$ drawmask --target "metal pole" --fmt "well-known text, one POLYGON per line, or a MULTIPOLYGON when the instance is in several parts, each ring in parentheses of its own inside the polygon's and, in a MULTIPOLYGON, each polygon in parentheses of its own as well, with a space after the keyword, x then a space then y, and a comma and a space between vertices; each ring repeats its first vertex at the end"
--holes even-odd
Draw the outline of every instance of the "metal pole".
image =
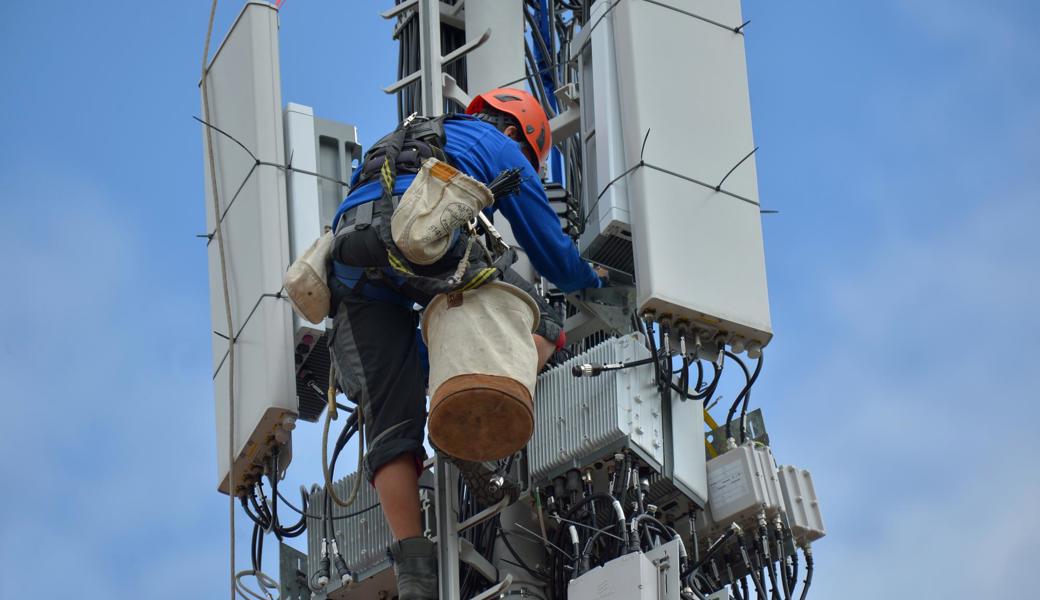
POLYGON ((419 0, 420 55, 421 73, 422 113, 429 117, 435 117, 443 114, 443 99, 442 64, 440 28, 440 0, 419 0))
POLYGON ((440 596, 441 600, 458 600, 460 596, 458 523, 458 507, 457 488, 458 474, 456 468, 438 454, 435 460, 435 477, 437 544, 440 596))
MULTIPOLYGON (((487 43, 467 56, 467 71, 468 93, 472 96, 500 87, 504 83, 523 77, 525 73, 524 36, 524 0, 466 0, 465 13, 465 24, 468 37, 490 28, 492 36, 487 43)), ((512 269, 529 281, 535 281, 536 273, 525 253, 521 253, 512 269)), ((505 240, 511 245, 518 245, 509 223, 500 218, 495 225, 505 240)), ((511 86, 524 89, 529 86, 521 82, 511 86)))

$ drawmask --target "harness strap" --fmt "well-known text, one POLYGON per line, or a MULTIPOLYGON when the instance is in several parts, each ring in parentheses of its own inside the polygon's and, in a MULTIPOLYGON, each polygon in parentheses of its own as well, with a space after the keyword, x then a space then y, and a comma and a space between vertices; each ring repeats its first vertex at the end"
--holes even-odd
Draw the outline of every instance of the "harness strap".
POLYGON ((402 256, 393 240, 390 217, 394 213, 401 198, 393 193, 398 170, 398 157, 413 125, 412 120, 407 120, 381 141, 382 163, 378 170, 382 193, 379 198, 356 207, 354 224, 347 231, 353 231, 371 227, 376 233, 385 250, 390 273, 382 273, 372 269, 369 280, 376 278, 384 284, 394 277, 404 281, 402 286, 395 282, 389 287, 398 289, 410 297, 414 297, 413 290, 422 295, 431 297, 438 294, 474 289, 493 278, 501 276, 515 260, 515 250, 506 251, 490 266, 479 268, 469 266, 469 251, 465 253, 458 265, 454 274, 447 279, 420 275, 413 270, 411 263, 402 256))
POLYGON ((356 207, 355 218, 353 226, 353 230, 358 230, 368 228, 373 222, 373 203, 370 202, 366 202, 356 207))

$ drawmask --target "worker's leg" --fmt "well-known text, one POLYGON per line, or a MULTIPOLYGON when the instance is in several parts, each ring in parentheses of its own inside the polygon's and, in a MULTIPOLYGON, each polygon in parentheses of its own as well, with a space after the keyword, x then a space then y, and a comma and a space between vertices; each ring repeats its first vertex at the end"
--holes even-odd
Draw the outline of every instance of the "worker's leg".
POLYGON ((425 455, 422 443, 425 435, 425 379, 420 360, 416 329, 419 317, 408 307, 350 296, 345 299, 337 311, 332 349, 341 385, 349 399, 362 407, 362 417, 367 447, 364 466, 369 479, 375 485, 385 516, 396 539, 421 535, 417 481, 419 464, 425 455))
POLYGON ((548 360, 557 351, 556 343, 550 341, 541 335, 537 334, 532 334, 538 357, 538 363, 537 370, 540 371, 548 360))
POLYGON ((399 600, 435 600, 438 596, 437 560, 433 543, 422 535, 417 479, 421 460, 425 455, 422 444, 425 433, 425 376, 421 365, 416 331, 418 316, 407 306, 371 301, 352 296, 344 300, 337 311, 332 346, 333 360, 339 372, 340 384, 349 398, 361 406, 366 442, 365 469, 379 496, 382 509, 395 540, 389 549, 394 562, 399 600))
POLYGON ((418 496, 418 477, 414 455, 410 454, 403 454, 383 465, 375 475, 373 483, 378 493, 383 511, 395 539, 400 540, 423 535, 418 496))

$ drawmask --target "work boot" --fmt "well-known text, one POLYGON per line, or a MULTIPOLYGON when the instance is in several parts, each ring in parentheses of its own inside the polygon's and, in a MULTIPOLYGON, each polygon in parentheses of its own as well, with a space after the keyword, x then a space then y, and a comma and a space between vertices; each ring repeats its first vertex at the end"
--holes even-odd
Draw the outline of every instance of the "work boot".
POLYGON ((413 537, 393 542, 390 547, 390 555, 394 566, 397 583, 397 596, 399 600, 439 600, 438 581, 438 566, 434 542, 424 537, 413 537))

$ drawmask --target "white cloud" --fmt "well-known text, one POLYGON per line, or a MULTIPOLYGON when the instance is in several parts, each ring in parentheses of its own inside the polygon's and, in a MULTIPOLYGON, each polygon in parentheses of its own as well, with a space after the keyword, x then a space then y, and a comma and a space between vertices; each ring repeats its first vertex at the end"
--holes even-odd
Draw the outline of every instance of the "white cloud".
POLYGON ((1031 556, 1040 551, 1040 521, 1033 507, 1040 503, 1040 474, 1031 444, 1040 410, 1036 402, 1040 379, 1034 364, 1039 355, 1033 343, 1040 331, 1040 280, 1037 276, 1034 228, 1040 217, 1040 208, 1028 193, 1000 194, 962 213, 941 229, 904 237, 892 236, 866 253, 865 267, 832 274, 831 293, 820 301, 826 338, 809 337, 785 351, 803 353, 802 377, 791 377, 789 414, 773 408, 781 458, 814 471, 830 534, 817 547, 817 598, 874 599, 880 589, 908 597, 943 598, 999 597, 1018 593, 1031 556), (808 426, 813 434, 797 436, 808 426))
POLYGON ((20 202, 5 205, 0 223, 0 253, 6 257, 3 277, 11 291, 0 298, 0 389, 7 427, 0 439, 0 477, 5 483, 4 509, 0 517, 0 598, 29 597, 54 588, 56 574, 71 593, 85 597, 182 597, 182 592, 217 588, 227 567, 213 554, 226 553, 220 498, 213 490, 215 466, 208 345, 179 364, 166 358, 170 351, 207 339, 195 301, 171 284, 156 287, 141 223, 115 208, 117 200, 91 181, 22 173, 18 178, 0 173, 0 185, 20 202), (75 212, 49 202, 55 190, 75 194, 75 212))

